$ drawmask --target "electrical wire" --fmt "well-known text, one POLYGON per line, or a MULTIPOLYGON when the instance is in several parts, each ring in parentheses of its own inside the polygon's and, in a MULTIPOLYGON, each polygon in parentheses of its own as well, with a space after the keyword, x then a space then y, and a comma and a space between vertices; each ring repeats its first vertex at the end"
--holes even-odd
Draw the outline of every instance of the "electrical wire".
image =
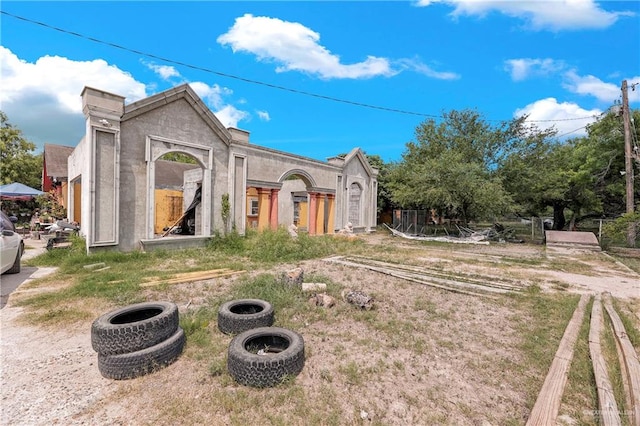
MULTIPOLYGON (((275 89, 292 93, 355 106, 403 114, 433 118, 443 118, 443 115, 438 115, 393 108, 365 103, 339 98, 329 96, 260 81, 218 71, 212 69, 175 60, 103 40, 61 28, 42 22, 19 16, 0 9, 1 14, 32 24, 84 39, 92 42, 108 46, 131 53, 150 58, 167 63, 199 71, 216 75, 222 77, 236 80, 251 84, 259 85, 275 89)), ((559 119, 525 120, 528 122, 556 122, 581 120, 594 118, 594 116, 559 119)), ((507 120, 497 120, 487 119, 487 121, 509 121, 507 120)))
POLYGON ((573 133, 586 128, 588 126, 586 125, 581 127, 580 127, 571 131, 558 135, 554 136, 557 138, 561 138, 562 137, 573 133))

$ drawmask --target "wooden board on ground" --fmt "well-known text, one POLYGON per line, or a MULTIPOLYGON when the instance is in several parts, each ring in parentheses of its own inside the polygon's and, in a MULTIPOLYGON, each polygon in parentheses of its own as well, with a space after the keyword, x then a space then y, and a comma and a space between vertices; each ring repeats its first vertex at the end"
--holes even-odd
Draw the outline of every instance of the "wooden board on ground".
POLYGON ((618 407, 614 396, 613 389, 608 373, 606 362, 602 353, 600 337, 603 326, 603 321, 601 297, 598 293, 593 304, 590 326, 589 341, 590 354, 592 361, 598 396, 599 406, 599 418, 603 426, 614 426, 621 425, 621 420, 618 407))
POLYGON ((575 345, 585 312, 585 308, 590 298, 588 295, 582 295, 577 307, 566 329, 543 385, 526 424, 529 426, 540 426, 555 425, 557 419, 563 393, 568 378, 568 374, 572 359, 575 345))
POLYGON ((170 278, 163 279, 158 277, 153 277, 151 281, 144 282, 139 285, 142 287, 148 287, 165 284, 177 284, 224 277, 242 273, 244 271, 234 271, 227 268, 219 269, 205 271, 199 271, 187 273, 180 273, 170 278))
POLYGON ((613 326, 616 339, 618 346, 622 353, 622 358, 624 362, 621 368, 628 382, 628 397, 630 404, 628 411, 631 417, 630 425, 640 426, 640 363, 636 352, 628 337, 624 326, 620 318, 612 305, 611 296, 609 293, 604 293, 604 304, 613 326))

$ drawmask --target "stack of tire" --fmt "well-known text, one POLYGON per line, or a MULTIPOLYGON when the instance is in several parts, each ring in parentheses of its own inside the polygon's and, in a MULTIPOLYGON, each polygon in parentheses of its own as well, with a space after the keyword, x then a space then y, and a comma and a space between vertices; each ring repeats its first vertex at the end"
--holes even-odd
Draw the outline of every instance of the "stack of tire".
POLYGON ((91 341, 93 349, 98 353, 98 368, 103 377, 118 380, 130 379, 145 375, 165 367, 175 361, 182 353, 186 340, 184 331, 179 326, 179 315, 177 305, 171 302, 156 301, 140 303, 113 310, 100 316, 92 323, 91 332, 91 341))
POLYGON ((227 366, 229 373, 235 381, 243 385, 255 387, 271 387, 280 383, 288 376, 295 376, 301 372, 305 363, 304 348, 304 341, 301 335, 293 331, 278 327, 272 327, 274 320, 274 309, 269 302, 258 299, 238 299, 222 304, 218 313, 218 328, 225 334, 235 335, 228 348, 227 366))

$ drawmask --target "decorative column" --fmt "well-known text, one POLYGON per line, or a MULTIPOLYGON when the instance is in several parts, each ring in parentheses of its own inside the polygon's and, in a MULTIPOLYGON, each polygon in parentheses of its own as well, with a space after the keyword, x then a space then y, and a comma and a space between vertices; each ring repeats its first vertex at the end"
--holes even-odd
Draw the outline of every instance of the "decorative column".
POLYGON ((328 223, 326 232, 333 235, 335 226, 335 194, 327 194, 327 201, 328 219, 328 223))
POLYGON ((279 189, 271 189, 271 201, 269 218, 270 220, 270 228, 273 230, 277 230, 278 226, 278 195, 279 189))
POLYGON ((308 231, 309 235, 316 235, 316 226, 317 204, 317 196, 318 194, 314 192, 310 192, 309 195, 310 199, 309 206, 309 226, 308 231))
POLYGON ((271 190, 263 188, 257 188, 258 196, 258 230, 263 230, 269 227, 270 211, 270 198, 271 190))
POLYGON ((325 194, 318 194, 317 201, 316 227, 317 234, 321 235, 325 233, 324 225, 325 211, 325 194))

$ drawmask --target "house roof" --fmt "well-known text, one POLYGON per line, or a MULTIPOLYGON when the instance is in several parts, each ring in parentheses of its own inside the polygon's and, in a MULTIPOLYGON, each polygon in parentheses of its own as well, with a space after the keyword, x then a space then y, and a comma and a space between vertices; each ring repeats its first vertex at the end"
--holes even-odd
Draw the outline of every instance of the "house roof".
POLYGON ((344 157, 344 164, 347 164, 355 158, 358 158, 363 166, 367 172, 369 176, 378 176, 378 170, 372 167, 369 163, 364 153, 360 148, 356 147, 351 150, 349 154, 344 157))
POLYGON ((44 162, 46 166, 47 176, 49 177, 61 179, 62 178, 66 179, 68 174, 67 163, 68 158, 72 153, 75 148, 71 147, 53 144, 44 144, 44 162))
POLYGON ((152 110, 180 99, 186 100, 203 119, 207 124, 221 139, 228 146, 233 138, 229 130, 225 128, 214 114, 210 110, 192 88, 187 84, 183 84, 178 86, 126 105, 122 121, 128 120, 152 110))
POLYGON ((155 185, 156 188, 167 189, 180 189, 183 184, 183 175, 185 171, 201 168, 196 164, 183 163, 163 160, 156 160, 155 165, 156 166, 155 175, 156 180, 155 185))

